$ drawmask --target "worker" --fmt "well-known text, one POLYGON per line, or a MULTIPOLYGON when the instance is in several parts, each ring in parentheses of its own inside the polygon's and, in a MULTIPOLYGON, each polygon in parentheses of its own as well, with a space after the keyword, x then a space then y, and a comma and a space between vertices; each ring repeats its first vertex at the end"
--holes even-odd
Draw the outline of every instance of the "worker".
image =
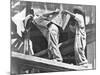
POLYGON ((48 34, 48 46, 49 52, 48 52, 50 59, 52 59, 54 61, 62 62, 63 61, 59 48, 59 28, 56 24, 52 23, 51 22, 48 26, 49 33, 48 34))
POLYGON ((75 28, 75 39, 74 46, 75 56, 76 64, 79 65, 87 66, 88 62, 88 61, 85 55, 86 41, 86 37, 85 24, 85 14, 83 8, 80 6, 76 6, 73 8, 73 12, 75 15, 73 20, 71 20, 72 24, 71 22, 70 28, 74 28, 73 29, 75 28))
MULTIPOLYGON (((33 36, 36 36, 34 35, 34 32, 37 32, 35 30, 36 29, 36 26, 35 25, 36 25, 36 23, 34 19, 34 11, 33 8, 30 9, 29 14, 26 16, 26 18, 25 18, 25 32, 24 32, 24 53, 28 55, 34 55, 34 52, 33 49, 35 49, 33 48, 33 43, 34 43, 33 40, 35 40, 33 36), (33 39, 33 40, 32 39, 33 39)), ((38 73, 39 72, 39 69, 33 67, 32 68, 27 68, 25 69, 25 73, 38 73)), ((36 33, 35 34, 36 34, 36 33)))
POLYGON ((34 17, 34 10, 31 8, 28 15, 26 16, 25 21, 25 25, 24 38, 24 52, 25 54, 29 54, 34 55, 32 44, 32 41, 30 39, 30 29, 31 29, 33 24, 35 24, 34 17))

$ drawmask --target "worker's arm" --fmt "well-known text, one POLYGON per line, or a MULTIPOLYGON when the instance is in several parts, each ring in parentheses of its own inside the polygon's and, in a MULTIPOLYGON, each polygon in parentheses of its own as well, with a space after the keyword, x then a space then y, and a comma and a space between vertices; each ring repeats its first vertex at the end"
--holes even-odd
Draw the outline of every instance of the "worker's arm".
POLYGON ((79 27, 84 28, 85 24, 84 21, 84 17, 83 16, 79 14, 75 14, 75 19, 78 23, 79 27))

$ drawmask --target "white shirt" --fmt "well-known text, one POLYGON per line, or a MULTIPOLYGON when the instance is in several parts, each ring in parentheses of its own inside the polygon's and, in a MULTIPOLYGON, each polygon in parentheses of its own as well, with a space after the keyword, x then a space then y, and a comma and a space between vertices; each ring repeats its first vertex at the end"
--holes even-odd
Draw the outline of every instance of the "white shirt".
POLYGON ((84 17, 83 16, 79 14, 74 14, 76 15, 75 18, 78 22, 78 25, 76 25, 76 35, 86 38, 86 33, 85 28, 84 17))

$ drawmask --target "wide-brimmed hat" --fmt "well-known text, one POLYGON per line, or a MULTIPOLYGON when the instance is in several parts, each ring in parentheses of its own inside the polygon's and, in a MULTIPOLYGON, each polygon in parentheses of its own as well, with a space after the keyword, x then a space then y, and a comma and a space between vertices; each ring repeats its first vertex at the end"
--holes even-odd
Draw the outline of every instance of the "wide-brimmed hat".
POLYGON ((74 6, 73 9, 73 13, 81 13, 81 14, 85 13, 85 12, 82 6, 74 6))

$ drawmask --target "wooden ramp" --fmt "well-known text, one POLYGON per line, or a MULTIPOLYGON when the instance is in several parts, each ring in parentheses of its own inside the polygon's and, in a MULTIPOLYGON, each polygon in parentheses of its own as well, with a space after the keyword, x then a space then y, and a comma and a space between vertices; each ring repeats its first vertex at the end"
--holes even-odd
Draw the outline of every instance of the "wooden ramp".
POLYGON ((47 72, 51 72, 64 71, 70 71, 81 70, 92 69, 92 67, 88 67, 88 68, 77 66, 69 64, 64 63, 51 60, 38 57, 34 56, 27 55, 20 53, 16 52, 12 52, 12 55, 11 56, 13 61, 17 61, 17 63, 22 63, 26 65, 32 66, 37 68, 46 70, 47 72))

